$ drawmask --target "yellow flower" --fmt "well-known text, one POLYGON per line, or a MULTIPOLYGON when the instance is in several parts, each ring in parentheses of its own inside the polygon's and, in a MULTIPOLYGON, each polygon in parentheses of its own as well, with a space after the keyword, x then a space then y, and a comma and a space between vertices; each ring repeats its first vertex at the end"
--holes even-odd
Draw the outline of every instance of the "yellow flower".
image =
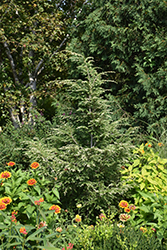
POLYGON ((3 171, 5 172, 1 172, 0 177, 0 179, 7 179, 11 177, 11 173, 7 171, 3 171))
POLYGON ((119 205, 121 208, 125 208, 129 206, 128 202, 124 200, 121 200, 119 204, 119 205))
POLYGON ((82 204, 78 204, 77 207, 77 208, 81 208, 82 206, 82 204))
POLYGON ((5 210, 6 208, 6 204, 1 202, 0 203, 0 210, 5 210))
POLYGON ((58 205, 53 205, 48 209, 51 210, 55 210, 56 215, 57 214, 60 213, 61 209, 58 205))
POLYGON ((77 222, 81 222, 82 219, 80 218, 82 217, 77 214, 75 217, 75 221, 77 222))
POLYGON ((11 203, 12 201, 13 200, 9 197, 4 197, 0 199, 0 203, 1 202, 7 205, 11 203))
POLYGON ((144 233, 147 232, 147 228, 141 227, 140 226, 140 230, 144 233))

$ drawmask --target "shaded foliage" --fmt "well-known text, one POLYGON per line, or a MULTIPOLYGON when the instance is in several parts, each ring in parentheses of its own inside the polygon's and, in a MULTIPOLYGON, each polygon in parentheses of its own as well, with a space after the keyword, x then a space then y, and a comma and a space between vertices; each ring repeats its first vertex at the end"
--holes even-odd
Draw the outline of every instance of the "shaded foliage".
MULTIPOLYGON (((82 14, 77 17, 76 24, 79 28, 75 30, 73 38, 68 45, 69 49, 78 53, 82 53, 86 56, 93 56, 95 59, 95 65, 102 68, 104 71, 109 70, 113 70, 117 71, 116 78, 118 85, 107 84, 107 88, 111 88, 114 94, 118 99, 123 107, 135 117, 138 123, 149 129, 149 131, 153 131, 153 127, 157 128, 166 122, 167 101, 166 96, 166 73, 167 67, 166 63, 167 41, 166 27, 167 23, 166 19, 163 17, 167 15, 167 5, 166 1, 155 0, 153 1, 129 1, 123 0, 105 1, 89 1, 84 7, 82 14)), ((71 72, 72 76, 75 65, 71 65, 71 72)))

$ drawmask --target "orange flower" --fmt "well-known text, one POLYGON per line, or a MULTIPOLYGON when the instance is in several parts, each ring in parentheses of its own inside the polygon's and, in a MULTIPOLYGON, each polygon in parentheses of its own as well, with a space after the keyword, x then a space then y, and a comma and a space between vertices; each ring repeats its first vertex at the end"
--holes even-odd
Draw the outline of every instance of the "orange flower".
POLYGON ((38 182, 36 180, 32 178, 33 179, 29 179, 27 182, 28 185, 32 186, 36 184, 38 182))
POLYGON ((51 210, 55 210, 56 215, 57 214, 60 213, 61 209, 58 205, 53 205, 48 209, 51 210))
POLYGON ((11 177, 11 173, 7 171, 5 171, 0 174, 0 179, 7 179, 11 177))
POLYGON ((0 210, 5 210, 6 208, 6 204, 1 202, 0 203, 0 210))
POLYGON ((16 210, 12 211, 12 215, 17 215, 18 213, 18 211, 14 211, 16 210))
POLYGON ((161 143, 158 143, 159 148, 160 147, 165 145, 164 144, 160 142, 161 143))
POLYGON ((152 147, 151 143, 148 143, 148 141, 145 145, 145 146, 152 147))
POLYGON ((44 201, 44 200, 45 199, 41 198, 38 200, 34 201, 35 205, 40 205, 40 203, 44 201))
POLYGON ((17 223, 17 219, 16 219, 15 215, 12 215, 11 217, 11 221, 15 223, 17 223))
POLYGON ((11 220, 12 222, 17 223, 17 220, 15 214, 16 216, 18 212, 15 211, 15 209, 12 213, 11 220))
POLYGON ((9 166, 14 166, 15 164, 15 162, 12 162, 12 161, 6 164, 9 166))
POLYGON ((25 227, 21 227, 19 231, 21 231, 19 232, 26 235, 27 233, 25 227))
POLYGON ((12 201, 13 200, 9 197, 4 197, 0 199, 0 203, 1 202, 7 205, 11 203, 12 201))
POLYGON ((82 217, 77 214, 75 217, 75 221, 77 222, 81 222, 82 219, 80 218, 82 217))
POLYGON ((127 207, 123 209, 125 210, 124 211, 128 213, 132 210, 131 209, 127 207))
POLYGON ((33 169, 35 169, 39 167, 39 163, 38 162, 34 162, 29 166, 33 169))
POLYGON ((41 198, 40 197, 39 202, 44 202, 44 200, 45 199, 41 198))
POLYGON ((123 208, 130 206, 129 205, 127 201, 123 200, 121 200, 119 204, 120 207, 123 208))

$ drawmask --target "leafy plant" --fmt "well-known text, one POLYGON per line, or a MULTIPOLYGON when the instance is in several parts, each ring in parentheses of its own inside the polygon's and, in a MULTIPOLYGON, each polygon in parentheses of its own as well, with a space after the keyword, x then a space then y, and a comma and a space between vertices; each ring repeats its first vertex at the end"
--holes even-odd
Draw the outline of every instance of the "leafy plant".
POLYGON ((132 164, 127 165, 127 169, 126 167, 122 172, 122 178, 125 182, 125 186, 126 184, 130 184, 134 187, 135 193, 135 203, 138 204, 142 203, 143 200, 138 193, 138 191, 142 191, 154 193, 158 194, 161 193, 162 195, 166 195, 167 191, 166 187, 167 169, 166 170, 167 159, 161 159, 158 154, 154 152, 149 144, 147 143, 144 147, 143 143, 139 148, 134 149, 134 153, 137 157, 132 164))
POLYGON ((157 240, 153 231, 149 234, 147 233, 143 233, 140 229, 133 227, 129 224, 124 227, 117 223, 113 220, 114 215, 106 216, 102 219, 97 221, 95 226, 86 226, 79 230, 78 231, 78 242, 75 244, 78 250, 82 249, 87 250, 99 250, 103 249, 104 250, 111 249, 111 245, 113 250, 119 249, 124 250, 136 250, 150 249, 159 250, 166 249, 166 246, 159 243, 159 241, 157 240))
POLYGON ((15 245, 20 249, 24 249, 25 246, 32 249, 41 244, 48 245, 48 247, 53 245, 49 241, 49 239, 55 237, 57 233, 53 231, 60 222, 59 215, 61 208, 57 205, 52 205, 55 204, 60 203, 59 198, 58 186, 56 185, 55 181, 47 179, 43 176, 39 163, 33 162, 31 165, 32 170, 24 171, 15 167, 15 162, 9 162, 5 171, 1 172, 0 177, 1 184, 0 189, 1 196, 0 203, 0 213, 1 245, 2 249, 10 249, 10 247, 15 245))
POLYGON ((133 197, 135 201, 135 205, 140 209, 136 212, 133 225, 139 225, 137 226, 146 225, 150 225, 157 230, 157 237, 161 242, 166 236, 166 214, 167 210, 166 206, 167 202, 166 198, 167 192, 166 185, 167 171, 166 167, 167 159, 163 159, 159 157, 158 153, 154 153, 151 143, 146 143, 146 146, 142 145, 134 150, 134 154, 137 154, 138 158, 134 160, 133 164, 130 164, 127 168, 122 171, 122 178, 125 182, 125 185, 130 184, 134 187, 131 191, 131 197, 133 197))

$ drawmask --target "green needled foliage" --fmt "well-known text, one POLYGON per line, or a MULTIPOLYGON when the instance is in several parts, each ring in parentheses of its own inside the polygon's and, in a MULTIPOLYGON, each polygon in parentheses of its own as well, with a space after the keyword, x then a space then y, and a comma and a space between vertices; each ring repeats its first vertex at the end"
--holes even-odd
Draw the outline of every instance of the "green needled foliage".
POLYGON ((121 134, 120 129, 125 127, 126 123, 126 119, 115 121, 112 120, 112 113, 110 109, 111 103, 105 97, 105 91, 102 87, 105 81, 101 77, 106 74, 97 72, 93 65, 93 60, 90 58, 85 59, 81 56, 73 55, 72 59, 79 65, 76 70, 80 72, 81 79, 64 81, 59 84, 60 88, 60 92, 55 101, 55 105, 58 111, 55 120, 53 135, 49 138, 57 149, 57 154, 55 157, 55 170, 60 186, 60 194, 62 203, 65 208, 75 208, 77 202, 83 205, 81 211, 84 215, 85 219, 89 217, 93 217, 101 208, 106 209, 118 203, 119 197, 126 193, 128 189, 128 185, 122 189, 120 178, 120 174, 121 166, 128 162, 128 158, 133 147, 130 142, 130 138, 134 131, 127 126, 121 134))
MULTIPOLYGON (((166 121, 167 104, 166 91, 166 76, 167 66, 166 62, 167 46, 167 28, 166 30, 167 20, 163 17, 167 16, 167 2, 163 0, 156 0, 150 1, 144 0, 140 1, 134 0, 128 0, 98 1, 94 0, 87 3, 83 9, 82 14, 78 15, 76 22, 78 27, 75 31, 72 39, 68 45, 68 49, 75 52, 84 54, 86 56, 93 56, 95 60, 95 65, 102 68, 103 71, 116 70, 116 80, 119 84, 114 86, 108 83, 106 87, 112 89, 114 94, 121 102, 121 106, 133 115, 138 123, 148 129, 148 131, 153 131, 159 129, 166 121)), ((76 65, 72 64, 70 74, 74 77, 76 65)))

